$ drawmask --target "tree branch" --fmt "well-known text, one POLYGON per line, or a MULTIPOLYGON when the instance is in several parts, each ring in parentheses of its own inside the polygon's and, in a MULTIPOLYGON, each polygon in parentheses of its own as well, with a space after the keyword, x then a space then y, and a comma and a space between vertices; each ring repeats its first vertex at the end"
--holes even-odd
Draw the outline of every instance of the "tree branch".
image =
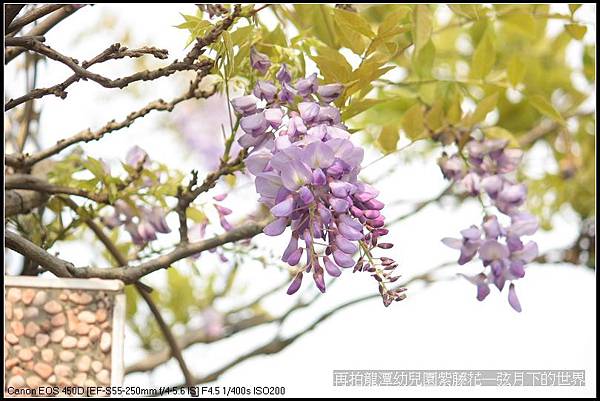
POLYGON ((33 209, 43 205, 48 199, 47 194, 33 191, 21 190, 7 190, 5 193, 5 204, 4 209, 5 213, 5 217, 9 217, 20 214, 27 214, 33 209))
POLYGON ((8 28, 13 21, 21 10, 23 7, 24 9, 25 4, 6 4, 8 5, 4 5, 5 15, 5 30, 8 30, 8 28))
MULTIPOLYGON (((172 333, 168 325, 165 321, 157 306, 145 287, 140 281, 133 284, 138 292, 144 300, 157 321, 160 329, 171 349, 171 353, 178 362, 188 386, 191 386, 192 380, 192 375, 188 368, 172 333)), ((63 198, 63 201, 81 217, 86 224, 96 235, 103 244, 114 259, 121 265, 127 265, 127 259, 104 232, 101 227, 94 222, 91 218, 85 217, 78 213, 78 205, 69 198, 63 198)))
POLYGON ((6 176, 5 181, 5 190, 19 189, 36 191, 48 194, 64 194, 86 198, 98 203, 108 203, 108 195, 100 193, 91 193, 81 189, 65 186, 55 185, 35 176, 26 174, 15 174, 6 176))
POLYGON ((97 131, 92 131, 89 129, 82 131, 68 138, 60 140, 54 145, 44 150, 30 155, 20 154, 5 155, 5 163, 12 167, 23 169, 29 168, 36 163, 57 154, 71 145, 81 142, 88 142, 101 139, 106 134, 128 127, 133 124, 136 120, 145 116, 153 110, 162 111, 172 111, 176 105, 186 100, 194 98, 198 99, 212 96, 216 91, 216 85, 210 91, 197 90, 197 86, 204 75, 199 74, 197 78, 190 83, 190 89, 184 94, 168 102, 161 99, 151 102, 141 109, 131 113, 123 120, 119 122, 113 120, 107 123, 97 131))
POLYGON ((224 244, 250 238, 260 234, 269 221, 262 221, 260 222, 250 222, 225 233, 212 238, 197 242, 177 245, 173 251, 135 266, 126 266, 111 268, 100 268, 90 267, 72 268, 71 271, 75 277, 84 278, 93 278, 91 277, 110 279, 108 278, 119 279, 128 284, 136 282, 140 278, 157 270, 167 268, 175 262, 207 250, 209 250, 224 244))
MULTIPOLYGON (((63 7, 50 15, 41 22, 26 33, 26 36, 43 36, 55 26, 63 20, 77 11, 85 5, 64 5, 63 7)), ((24 52, 24 48, 16 48, 12 49, 5 50, 5 64, 7 64, 19 55, 24 52)))
MULTIPOLYGON (((168 76, 178 71, 193 70, 208 74, 215 61, 209 60, 196 61, 208 44, 214 43, 223 31, 228 29, 240 15, 240 8, 238 4, 232 14, 226 17, 204 36, 198 39, 195 45, 181 62, 177 60, 167 66, 154 70, 141 71, 125 77, 116 79, 110 79, 87 70, 91 65, 114 58, 111 54, 115 52, 109 48, 93 59, 80 65, 76 60, 61 54, 47 46, 33 40, 20 40, 16 38, 19 45, 29 50, 37 52, 67 65, 75 74, 62 83, 49 88, 37 89, 17 99, 11 99, 5 105, 5 111, 33 98, 39 98, 51 94, 64 98, 68 95, 65 90, 69 85, 82 79, 90 79, 107 88, 123 88, 136 81, 146 81, 168 76)), ((110 47, 121 45, 117 44, 110 47)))
POLYGON ((35 8, 23 16, 12 21, 6 30, 5 35, 19 30, 26 25, 31 23, 65 6, 61 4, 48 4, 35 8))
POLYGON ((69 262, 63 260, 49 253, 45 250, 37 245, 15 233, 9 230, 5 230, 5 243, 7 247, 34 261, 54 274, 58 277, 72 277, 70 270, 75 267, 69 262))

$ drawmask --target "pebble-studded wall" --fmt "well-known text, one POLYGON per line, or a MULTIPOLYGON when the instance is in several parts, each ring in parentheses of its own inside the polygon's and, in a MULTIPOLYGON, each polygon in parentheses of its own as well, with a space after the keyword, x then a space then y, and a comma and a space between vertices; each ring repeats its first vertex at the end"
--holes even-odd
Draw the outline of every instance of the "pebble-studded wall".
POLYGON ((56 280, 18 277, 12 277, 5 285, 5 394, 9 387, 35 389, 43 386, 66 387, 89 387, 114 385, 121 380, 113 369, 122 370, 123 306, 115 304, 123 304, 122 283, 114 281, 64 279, 56 280), (114 354, 121 360, 113 361, 114 354), (114 350, 115 345, 122 349, 114 350))

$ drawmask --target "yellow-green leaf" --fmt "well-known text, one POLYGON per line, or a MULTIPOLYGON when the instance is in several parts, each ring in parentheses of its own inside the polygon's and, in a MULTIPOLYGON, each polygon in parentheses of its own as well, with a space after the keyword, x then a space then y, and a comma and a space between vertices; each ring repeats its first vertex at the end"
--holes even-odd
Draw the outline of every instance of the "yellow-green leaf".
POLYGON ((359 114, 380 103, 387 101, 383 99, 365 99, 360 101, 354 101, 343 111, 342 115, 342 119, 346 120, 355 116, 359 114))
POLYGON ((501 139, 508 140, 508 147, 514 148, 519 147, 519 143, 513 134, 504 128, 495 126, 485 129, 484 134, 486 138, 493 139, 501 139))
POLYGON ((416 54, 426 45, 430 38, 432 33, 432 15, 429 6, 425 4, 419 4, 415 6, 413 14, 413 30, 412 35, 416 54))
POLYGON ((424 120, 423 110, 421 105, 417 103, 407 110, 404 114, 402 118, 402 127, 404 131, 409 138, 413 140, 418 139, 422 134, 425 129, 424 120))
POLYGON ((491 70, 495 63, 496 55, 491 31, 488 28, 479 42, 473 54, 471 65, 470 74, 471 78, 480 79, 484 79, 491 70))
POLYGON ((502 17, 503 21, 511 27, 514 31, 523 35, 527 37, 531 38, 535 37, 536 31, 536 23, 532 15, 528 13, 520 12, 516 12, 514 13, 510 13, 502 17))
POLYGON ((496 107, 498 98, 498 94, 497 92, 481 100, 472 114, 466 118, 467 125, 473 125, 478 123, 482 121, 486 118, 487 114, 491 112, 496 107))
POLYGON ((569 4, 569 9, 572 15, 583 5, 581 4, 569 4))
POLYGON ((425 119, 426 124, 429 129, 434 132, 436 131, 444 125, 444 117, 443 100, 439 99, 435 101, 431 108, 427 113, 425 119))
POLYGON ((560 124, 564 124, 565 122, 563 118, 560 113, 556 110, 552 104, 546 100, 543 96, 539 95, 535 95, 530 97, 530 101, 531 105, 535 108, 542 114, 560 123, 560 124))
POLYGON ((388 153, 396 150, 398 139, 399 141, 399 130, 397 126, 393 125, 387 125, 383 126, 380 134, 377 140, 377 143, 384 153, 388 153))
POLYGON ((432 40, 430 39, 421 49, 420 51, 415 53, 415 56, 413 62, 413 67, 416 73, 419 78, 432 78, 432 72, 435 56, 436 50, 432 40))
POLYGON ((578 40, 582 40, 585 35, 587 31, 587 27, 583 25, 577 24, 566 24, 565 27, 566 31, 575 39, 578 40))
POLYGON ((507 66, 507 75, 509 83, 515 88, 523 79, 526 71, 526 66, 519 56, 513 55, 510 59, 507 66))
POLYGON ((337 8, 334 8, 334 16, 336 21, 350 29, 366 36, 371 39, 375 37, 375 34, 372 29, 368 21, 357 12, 352 12, 337 8))
POLYGON ((191 207, 187 209, 186 213, 187 217, 197 223, 202 223, 207 221, 206 215, 200 210, 193 207, 191 207))

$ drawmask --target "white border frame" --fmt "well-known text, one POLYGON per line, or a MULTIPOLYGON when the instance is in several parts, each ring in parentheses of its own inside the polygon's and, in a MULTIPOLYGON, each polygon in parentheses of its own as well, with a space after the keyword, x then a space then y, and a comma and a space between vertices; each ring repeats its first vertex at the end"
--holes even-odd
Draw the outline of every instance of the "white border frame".
POLYGON ((4 276, 4 287, 21 287, 55 289, 68 289, 91 290, 116 292, 114 302, 112 314, 111 353, 111 386, 119 386, 123 384, 124 368, 124 346, 125 324, 126 300, 124 292, 124 283, 119 280, 106 280, 93 278, 89 279, 65 278, 43 278, 32 276, 4 276))

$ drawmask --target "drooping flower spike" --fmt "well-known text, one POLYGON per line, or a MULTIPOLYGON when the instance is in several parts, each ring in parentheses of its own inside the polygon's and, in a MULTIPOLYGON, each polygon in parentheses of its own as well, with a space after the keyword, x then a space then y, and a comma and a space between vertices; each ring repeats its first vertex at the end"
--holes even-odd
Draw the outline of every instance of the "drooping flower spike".
POLYGON ((445 238, 441 241, 448 246, 460 250, 459 264, 465 264, 478 256, 484 267, 484 272, 467 279, 477 286, 477 299, 481 301, 490 293, 490 284, 502 291, 507 281, 510 282, 508 299, 509 303, 516 311, 521 312, 521 306, 516 293, 514 281, 524 277, 526 264, 531 262, 538 256, 538 247, 534 241, 523 242, 521 236, 532 235, 537 231, 538 221, 534 216, 520 209, 526 199, 527 190, 526 186, 516 181, 511 175, 516 169, 523 154, 521 150, 509 148, 507 140, 481 140, 471 139, 465 146, 467 156, 462 158, 460 154, 449 156, 444 153, 438 162, 444 177, 455 182, 471 196, 487 197, 495 208, 510 221, 510 225, 502 225, 496 215, 487 212, 480 227, 473 226, 460 232, 463 238, 445 238))
MULTIPOLYGON (((165 219, 165 214, 162 208, 158 207, 149 208, 141 204, 138 205, 135 195, 131 200, 135 206, 135 208, 123 199, 116 200, 113 206, 113 213, 102 217, 101 220, 108 228, 115 228, 119 226, 124 226, 125 230, 130 234, 133 243, 137 245, 143 245, 149 242, 157 239, 157 233, 169 233, 171 231, 165 219)), ((134 146, 128 152, 126 156, 126 163, 132 167, 149 166, 151 162, 146 152, 138 146, 134 146)), ((142 184, 148 187, 151 183, 142 184)))
POLYGON ((282 260, 291 266, 294 277, 287 291, 291 295, 300 289, 304 274, 311 274, 318 290, 326 292, 325 273, 332 277, 339 277, 345 268, 370 273, 377 282, 385 306, 405 298, 404 288, 390 288, 399 277, 392 274, 397 264, 392 258, 374 256, 375 248, 390 249, 393 244, 380 241, 388 232, 382 212, 384 204, 376 199, 379 193, 375 188, 358 180, 364 150, 350 142, 350 134, 341 120, 339 110, 331 103, 343 94, 344 87, 340 84, 319 85, 316 74, 296 80, 292 86, 292 75, 283 63, 276 75, 277 82, 259 80, 250 96, 243 96, 232 100, 232 105, 240 117, 240 126, 245 133, 239 140, 240 145, 251 150, 245 162, 249 172, 256 176, 255 183, 260 202, 269 207, 274 220, 264 228, 264 233, 271 236, 281 235, 290 227, 291 235, 287 248, 283 251, 282 260))

